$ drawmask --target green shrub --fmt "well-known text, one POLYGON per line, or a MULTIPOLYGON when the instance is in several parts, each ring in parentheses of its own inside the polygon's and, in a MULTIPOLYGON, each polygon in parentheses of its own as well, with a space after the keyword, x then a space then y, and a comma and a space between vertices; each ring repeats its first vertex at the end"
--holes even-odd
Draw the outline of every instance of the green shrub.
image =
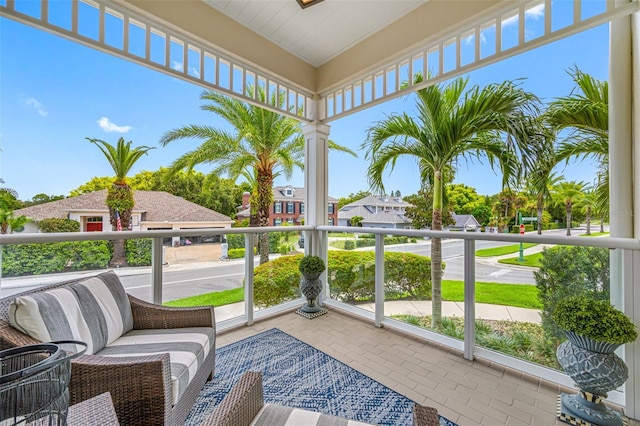
MULTIPOLYGON (((333 250, 328 252, 327 275, 330 286, 331 297, 350 303, 374 300, 375 291, 375 253, 371 251, 359 252, 333 250)), ((385 291, 389 296, 431 299, 431 279, 430 258, 410 253, 385 252, 385 291)), ((271 306, 289 300, 299 295, 299 284, 301 277, 298 267, 303 254, 277 258, 255 269, 255 304, 260 307, 271 306)))
POLYGON ((361 247, 368 247, 375 246, 375 239, 367 238, 360 238, 357 240, 355 240, 356 247, 360 248, 361 247))
MULTIPOLYGON (((228 252, 228 257, 231 259, 240 259, 245 257, 245 249, 243 248, 237 248, 235 249, 229 249, 228 252)), ((258 254, 257 253, 257 249, 258 248, 254 247, 254 255, 258 254)))
POLYGON ((638 335, 635 326, 625 314, 614 307, 606 300, 597 300, 584 295, 565 298, 558 302, 552 316, 558 326, 564 330, 588 337, 594 340, 616 344, 622 344, 635 341, 638 335))
POLYGON ((302 257, 299 263, 299 271, 303 274, 316 274, 321 273, 325 270, 325 266, 324 262, 321 257, 310 255, 306 255, 302 257))
POLYGON ((14 276, 31 275, 100 269, 108 268, 108 263, 111 257, 111 251, 106 241, 75 241, 70 242, 10 245, 2 247, 2 275, 6 277, 14 276))
POLYGON ((351 240, 348 240, 344 241, 344 249, 347 250, 354 250, 355 248, 355 241, 351 240))
POLYGON ((228 248, 231 249, 244 249, 245 245, 245 235, 243 234, 227 234, 226 236, 226 240, 228 244, 228 248))
POLYGON ((69 232, 80 232, 80 224, 77 220, 62 218, 49 218, 38 221, 38 227, 41 232, 46 233, 69 232))
POLYGON ((534 274, 538 291, 538 296, 543 306, 541 313, 542 324, 549 337, 560 341, 565 338, 564 334, 552 319, 552 315, 558 303, 567 297, 588 294, 593 299, 609 301, 610 295, 609 289, 610 281, 609 251, 605 248, 585 247, 556 246, 549 249, 545 249, 540 259, 541 266, 534 274))
POLYGON ((147 238, 143 239, 133 239, 125 240, 126 261, 129 266, 150 266, 152 262, 152 239, 147 238))

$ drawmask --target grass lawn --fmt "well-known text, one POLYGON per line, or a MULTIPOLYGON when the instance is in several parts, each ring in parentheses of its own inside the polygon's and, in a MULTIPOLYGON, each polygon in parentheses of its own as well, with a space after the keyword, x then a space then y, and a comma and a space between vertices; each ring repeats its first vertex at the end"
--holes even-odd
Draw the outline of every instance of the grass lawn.
POLYGON ((179 307, 204 306, 214 305, 212 306, 220 306, 240 302, 244 300, 244 287, 238 287, 238 288, 205 294, 179 299, 163 303, 164 306, 179 307))
MULTIPOLYGON (((477 250, 475 254, 479 257, 490 257, 499 256, 507 254, 516 253, 519 251, 520 244, 516 244, 512 245, 485 249, 477 250)), ((526 249, 538 245, 535 243, 524 243, 522 248, 526 249)))
MULTIPOLYGON (((540 309, 542 306, 538 299, 538 293, 535 285, 530 285, 508 284, 489 282, 476 282, 476 303, 482 303, 511 306, 533 309, 540 309)), ((443 300, 460 302, 464 301, 464 287, 462 281, 448 280, 443 280, 442 285, 442 296, 443 300)))
MULTIPOLYGON (((489 282, 476 282, 476 303, 494 304, 536 309, 541 307, 537 297, 537 290, 535 286, 528 285, 505 284, 489 282)), ((191 306, 205 306, 209 305, 218 306, 244 301, 244 289, 240 287, 234 289, 211 293, 165 302, 164 305, 176 307, 191 306)), ((460 302, 464 300, 463 281, 443 280, 442 290, 443 294, 443 300, 460 302)))
POLYGON ((525 266, 532 267, 540 267, 540 261, 544 253, 540 252, 529 255, 524 256, 524 261, 520 262, 517 257, 510 258, 506 259, 502 259, 498 260, 499 263, 506 264, 525 266))
POLYGON ((609 232, 592 232, 592 233, 588 235, 586 234, 581 234, 578 236, 585 237, 596 237, 605 235, 609 235, 609 232))
POLYGON ((354 238, 354 234, 352 233, 346 233, 338 232, 340 233, 334 232, 329 232, 328 235, 329 237, 342 238, 354 238))
MULTIPOLYGON (((329 242, 329 245, 332 247, 344 250, 345 242, 345 240, 337 240, 329 242)), ((353 240, 354 242, 356 241, 354 240, 353 240)))

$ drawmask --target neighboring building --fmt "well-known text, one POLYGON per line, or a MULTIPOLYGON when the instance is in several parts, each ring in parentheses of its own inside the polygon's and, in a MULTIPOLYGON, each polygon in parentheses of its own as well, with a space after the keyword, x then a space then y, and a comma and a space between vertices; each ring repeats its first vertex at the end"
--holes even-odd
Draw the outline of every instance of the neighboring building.
POLYGON ((451 215, 455 223, 447 228, 448 230, 453 231, 462 231, 479 232, 481 229, 481 224, 477 221, 473 215, 457 215, 452 212, 451 215))
MULTIPOLYGON (((270 208, 269 221, 269 226, 279 226, 285 223, 293 225, 302 225, 304 222, 304 210, 305 188, 301 188, 289 186, 278 186, 273 188, 273 202, 270 208)), ((328 196, 328 225, 336 225, 338 217, 337 210, 337 199, 328 196)), ((239 207, 239 211, 236 215, 237 220, 242 220, 250 217, 250 204, 249 202, 250 194, 246 192, 243 195, 242 206, 239 207)))
POLYGON ((351 218, 358 216, 363 218, 361 222, 362 227, 376 227, 402 229, 411 229, 411 219, 407 218, 404 214, 407 207, 412 207, 412 205, 404 201, 400 197, 380 196, 369 196, 344 206, 338 211, 338 226, 351 226, 351 218))
MULTIPOLYGON (((227 216, 168 193, 159 191, 143 191, 137 190, 133 192, 135 205, 132 211, 130 230, 152 230, 204 228, 231 228, 233 220, 227 216)), ((81 232, 92 232, 111 231, 112 227, 109 221, 109 210, 106 204, 107 191, 103 190, 16 210, 14 214, 18 216, 24 215, 35 221, 26 224, 24 232, 39 232, 37 221, 49 218, 65 218, 79 221, 81 232)), ((200 242, 200 236, 194 236, 190 241, 195 243, 200 242)), ((179 237, 175 237, 171 244, 176 245, 180 243, 179 237)), ((216 242, 217 238, 210 242, 216 242)))

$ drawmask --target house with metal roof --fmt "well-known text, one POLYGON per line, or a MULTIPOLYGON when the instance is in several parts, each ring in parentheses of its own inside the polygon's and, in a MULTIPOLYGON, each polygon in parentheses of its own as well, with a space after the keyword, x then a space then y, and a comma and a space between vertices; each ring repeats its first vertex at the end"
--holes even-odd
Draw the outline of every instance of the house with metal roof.
MULTIPOLYGON (((133 192, 134 206, 131 218, 131 230, 175 230, 211 228, 231 228, 233 221, 230 217, 163 191, 145 191, 137 190, 133 192)), ((79 221, 81 232, 99 232, 112 230, 109 220, 109 210, 106 204, 107 189, 47 203, 40 204, 17 210, 13 213, 17 216, 24 215, 31 219, 22 232, 30 233, 39 232, 38 221, 50 218, 64 218, 79 221)))
POLYGON ((411 228, 411 219, 407 218, 404 214, 407 207, 412 207, 412 205, 404 201, 400 197, 382 196, 375 196, 371 195, 344 206, 338 212, 338 226, 351 226, 351 219, 354 217, 362 217, 361 224, 364 227, 376 227, 402 229, 406 229, 411 228))
POLYGON ((474 216, 469 214, 459 215, 451 212, 451 216, 455 222, 454 224, 449 226, 447 229, 451 231, 478 232, 480 231, 481 225, 474 216))

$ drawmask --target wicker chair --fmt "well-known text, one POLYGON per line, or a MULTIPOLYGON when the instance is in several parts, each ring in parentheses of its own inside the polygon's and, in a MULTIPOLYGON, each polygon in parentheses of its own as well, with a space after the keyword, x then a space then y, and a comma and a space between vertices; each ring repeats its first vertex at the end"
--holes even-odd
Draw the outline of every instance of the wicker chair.
MULTIPOLYGON (((262 380, 262 373, 249 371, 244 374, 225 397, 212 414, 207 417, 201 426, 249 426, 259 413, 270 419, 268 420, 263 419, 256 424, 269 424, 269 426, 279 426, 273 420, 272 413, 263 414, 267 410, 263 410, 264 404, 262 380)), ((439 426, 439 416, 435 408, 414 404, 414 426, 439 426)), ((327 424, 340 424, 343 422, 330 422, 336 417, 323 415, 327 424)), ((277 410, 285 408, 272 404, 265 406, 277 410)), ((307 426, 311 424, 304 422, 307 426)))
MULTIPOLYGON (((70 395, 70 405, 78 403, 106 392, 110 392, 120 424, 127 425, 182 425, 202 387, 207 380, 213 377, 215 358, 215 350, 211 350, 201 364, 197 372, 181 395, 176 404, 172 404, 172 391, 170 357, 168 353, 139 356, 110 357, 97 355, 83 355, 72 360, 72 375, 69 387, 70 395)), ((148 303, 127 294, 132 310, 134 330, 166 329, 196 327, 211 327, 215 330, 214 307, 182 308, 169 308, 148 303)), ((12 327, 9 321, 9 308, 11 301, 18 297, 57 288, 77 282, 73 280, 26 291, 22 293, 0 299, 0 350, 25 345, 38 343, 38 341, 12 327)))

